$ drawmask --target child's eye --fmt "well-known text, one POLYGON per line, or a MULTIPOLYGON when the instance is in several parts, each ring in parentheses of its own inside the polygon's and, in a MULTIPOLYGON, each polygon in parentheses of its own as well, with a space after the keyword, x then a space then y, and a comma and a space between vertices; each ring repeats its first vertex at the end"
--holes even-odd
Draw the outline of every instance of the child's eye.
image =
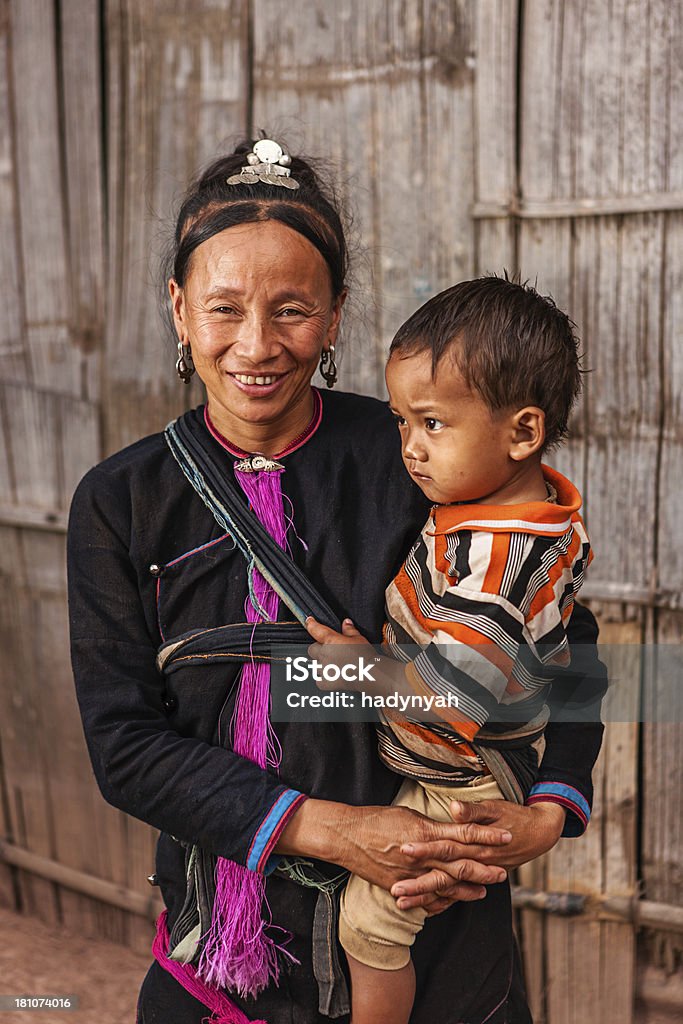
POLYGON ((393 414, 394 421, 395 421, 398 427, 405 426, 406 422, 405 418, 402 417, 397 414, 393 414))
POLYGON ((441 421, 435 418, 427 418, 425 421, 425 425, 427 430, 433 432, 440 430, 444 425, 441 421))

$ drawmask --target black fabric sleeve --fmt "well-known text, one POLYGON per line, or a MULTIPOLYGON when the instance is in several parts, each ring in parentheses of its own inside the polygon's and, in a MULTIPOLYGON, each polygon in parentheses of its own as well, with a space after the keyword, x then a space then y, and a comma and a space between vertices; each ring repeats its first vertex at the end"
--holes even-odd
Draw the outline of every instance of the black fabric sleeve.
POLYGON ((551 718, 545 730, 546 745, 537 783, 531 789, 527 803, 532 804, 541 800, 559 803, 568 811, 562 835, 571 837, 581 835, 587 826, 593 799, 592 770, 600 750, 604 728, 600 718, 600 706, 608 685, 606 668, 599 659, 597 649, 598 627, 594 615, 585 607, 576 603, 567 629, 567 633, 572 651, 572 670, 552 684, 550 694, 551 718))
POLYGON ((96 467, 82 480, 72 502, 68 539, 69 610, 73 669, 83 726, 96 779, 105 799, 116 807, 181 840, 198 843, 209 851, 262 872, 286 820, 305 798, 256 765, 226 749, 178 733, 170 726, 164 706, 164 682, 155 665, 157 639, 151 634, 140 595, 138 574, 131 558, 132 517, 130 497, 123 481, 96 467))

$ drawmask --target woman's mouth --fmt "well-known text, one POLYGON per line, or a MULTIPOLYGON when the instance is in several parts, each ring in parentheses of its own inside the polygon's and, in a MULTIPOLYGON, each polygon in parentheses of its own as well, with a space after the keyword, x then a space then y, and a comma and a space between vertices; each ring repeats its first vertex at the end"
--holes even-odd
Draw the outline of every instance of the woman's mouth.
POLYGON ((276 391, 280 385, 287 377, 289 373, 267 374, 252 374, 229 372, 228 375, 234 382, 238 389, 250 395, 257 395, 264 396, 269 395, 276 391))
POLYGON ((263 375, 255 376, 243 374, 234 374, 235 379, 244 384, 250 385, 254 384, 261 385, 268 385, 273 383, 278 379, 278 375, 263 375))

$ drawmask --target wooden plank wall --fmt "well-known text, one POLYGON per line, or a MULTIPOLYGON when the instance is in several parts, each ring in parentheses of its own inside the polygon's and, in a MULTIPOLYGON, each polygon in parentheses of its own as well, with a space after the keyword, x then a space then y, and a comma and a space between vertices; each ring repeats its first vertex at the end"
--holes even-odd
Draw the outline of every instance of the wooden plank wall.
POLYGON ((253 128, 283 134, 293 148, 318 155, 323 175, 340 185, 341 198, 353 222, 352 239, 362 247, 352 282, 343 349, 340 387, 371 394, 384 394, 384 361, 389 342, 399 324, 431 294, 455 280, 468 276, 473 268, 473 229, 469 211, 473 196, 472 167, 473 135, 473 5, 465 0, 411 0, 405 3, 368 3, 363 0, 341 0, 332 7, 310 2, 299 5, 296 27, 283 24, 282 6, 272 0, 254 0, 253 128))
MULTIPOLYGON (((202 399, 198 383, 183 391, 174 374, 175 349, 158 316, 164 301, 159 264, 183 190, 196 169, 248 133, 263 130, 314 156, 348 209, 355 263, 343 341, 341 387, 382 395, 384 354, 396 326, 431 293, 473 273, 517 268, 574 313, 591 370, 569 444, 554 461, 583 488, 597 557, 588 585, 607 640, 616 646, 614 674, 632 682, 633 723, 611 723, 596 775, 596 807, 590 832, 523 870, 526 885, 594 894, 633 895, 640 879, 648 899, 679 903, 682 799, 677 779, 683 740, 677 724, 634 725, 639 700, 652 718, 662 685, 653 658, 644 659, 635 643, 681 641, 683 559, 674 509, 683 470, 681 321, 683 275, 683 14, 678 3, 586 0, 339 0, 333 5, 303 0, 294 7, 278 0, 0 0, 0 270, 6 287, 0 326, 0 627, 6 657, 0 660, 0 825, 6 838, 30 851, 145 896, 155 840, 151 830, 105 806, 93 784, 72 696, 65 639, 64 528, 70 495, 80 475, 100 457, 164 425, 179 410, 202 399)), ((637 939, 631 925, 610 921, 567 921, 527 911, 521 923, 530 994, 538 1024, 573 1024, 579 1020, 632 1021, 637 939)), ((150 930, 144 919, 0 863, 0 903, 145 950, 150 930)), ((680 960, 680 936, 651 933, 640 962, 673 970, 680 960)))

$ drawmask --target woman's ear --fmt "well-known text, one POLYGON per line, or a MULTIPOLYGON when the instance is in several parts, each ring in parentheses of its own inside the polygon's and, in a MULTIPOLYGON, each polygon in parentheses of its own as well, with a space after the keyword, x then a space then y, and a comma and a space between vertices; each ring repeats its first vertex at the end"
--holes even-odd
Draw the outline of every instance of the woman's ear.
POLYGON ((512 433, 509 454, 510 458, 516 461, 522 461, 541 450, 545 441, 545 412, 538 407, 528 406, 515 413, 512 419, 512 433))
POLYGON ((343 306, 346 300, 348 292, 345 288, 334 300, 332 310, 332 318, 328 330, 325 348, 330 345, 335 345, 339 330, 343 306))
POLYGON ((170 278, 168 284, 171 301, 173 320, 177 335, 179 340, 186 344, 187 339, 186 337, 187 331, 185 323, 185 314, 184 291, 174 278, 170 278))

